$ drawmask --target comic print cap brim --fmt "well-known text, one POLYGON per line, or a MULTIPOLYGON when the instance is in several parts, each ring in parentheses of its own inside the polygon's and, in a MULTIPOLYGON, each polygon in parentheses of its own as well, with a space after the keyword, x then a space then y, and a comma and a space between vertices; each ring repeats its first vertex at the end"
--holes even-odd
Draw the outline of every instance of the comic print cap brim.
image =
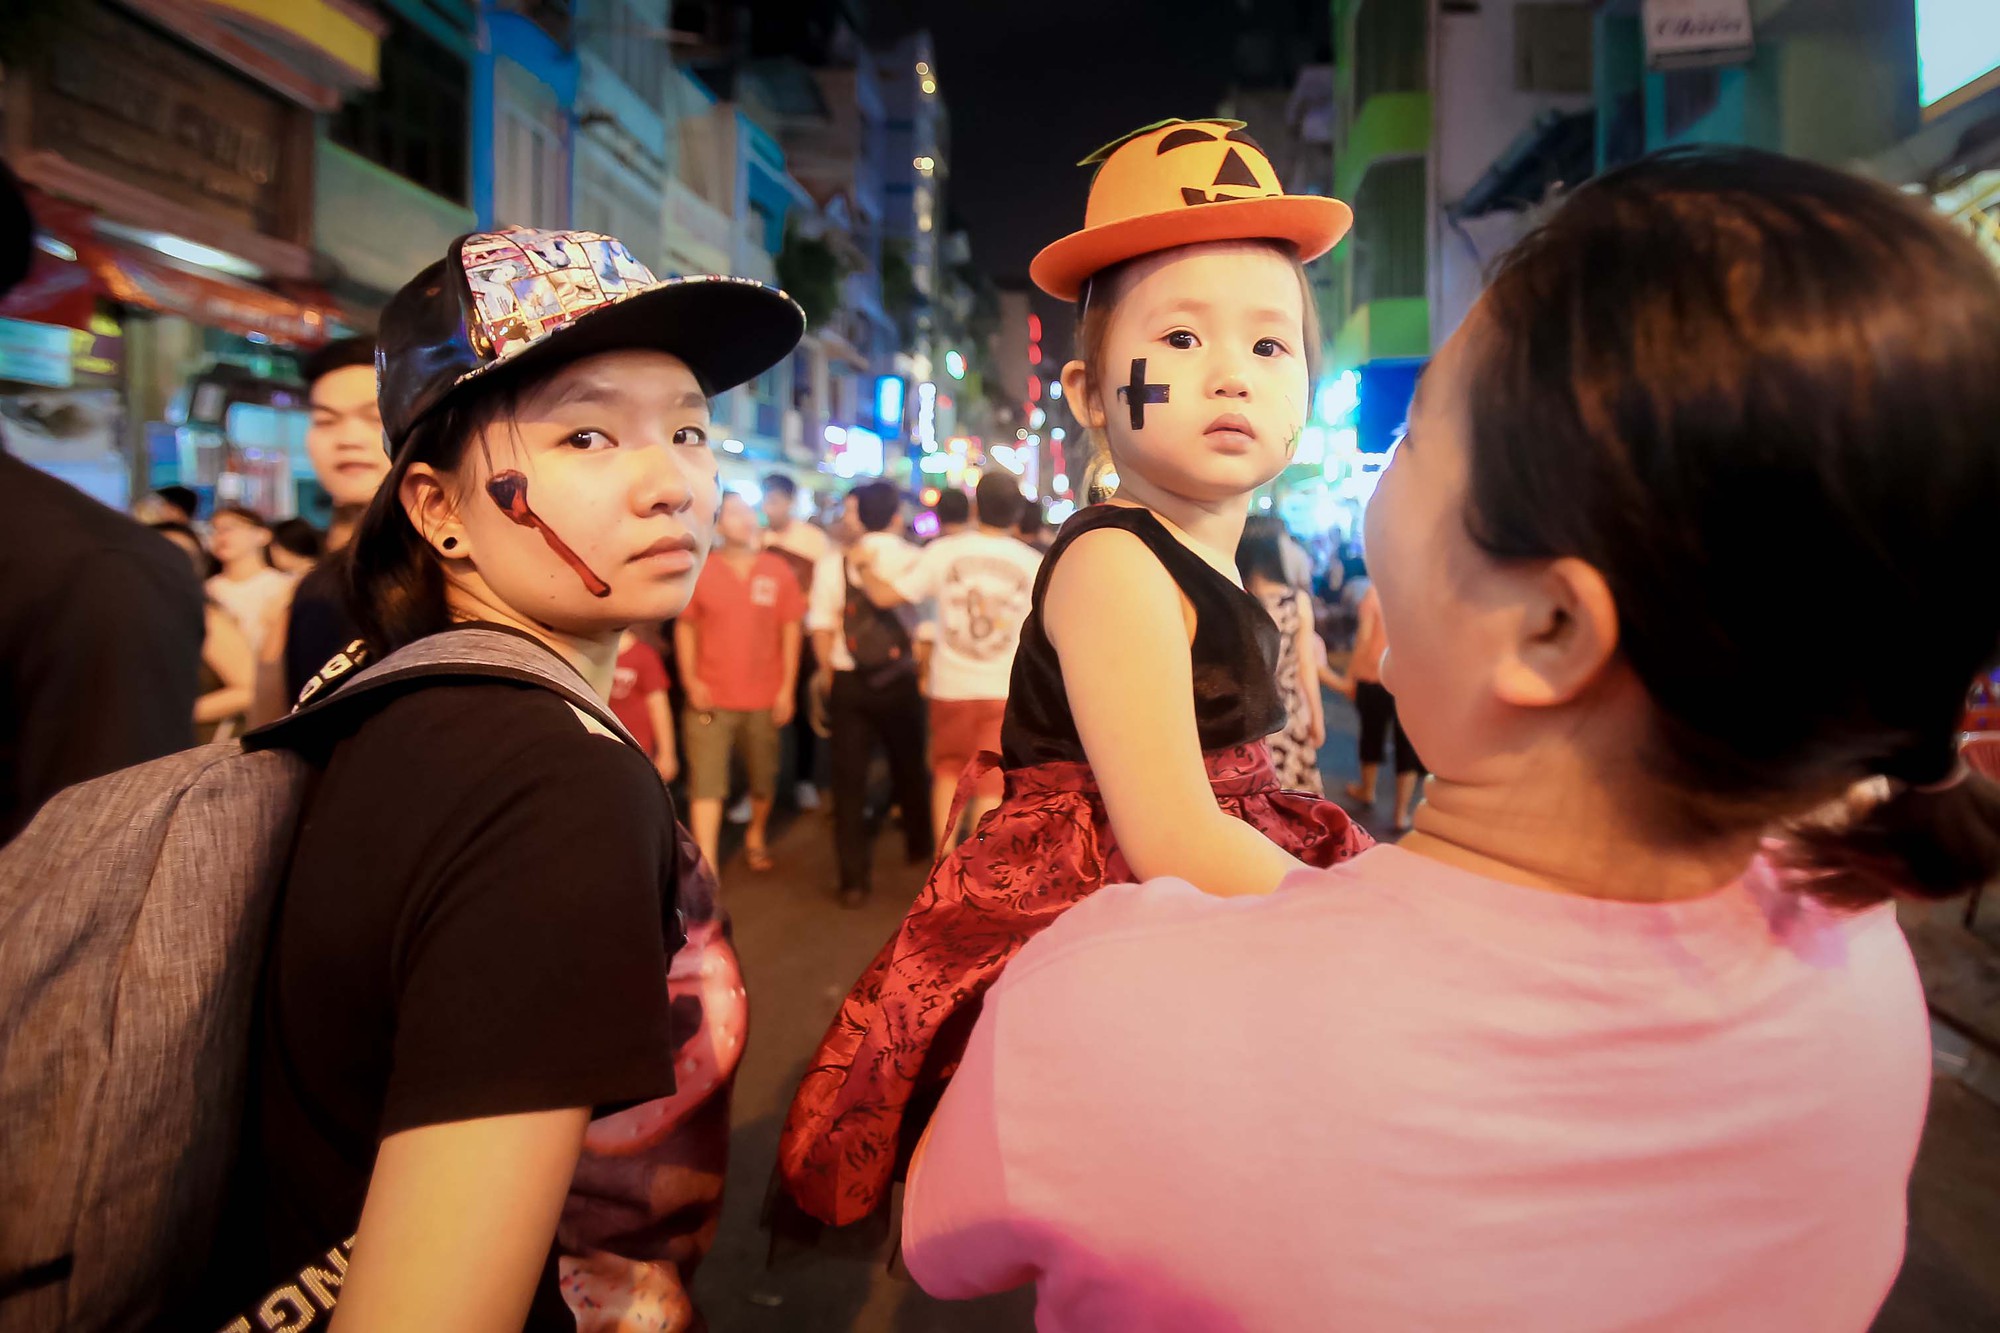
POLYGON ((1117 263, 1185 245, 1236 240, 1269 240, 1288 244, 1305 263, 1328 252, 1348 232, 1353 216, 1347 204, 1324 196, 1286 194, 1267 155, 1238 120, 1213 119, 1201 121, 1165 120, 1135 130, 1085 158, 1079 165, 1095 165, 1083 228, 1045 247, 1031 262, 1030 276, 1039 288, 1062 300, 1075 300, 1091 276, 1117 263))
POLYGON ((383 313, 377 340, 378 397, 389 452, 394 456, 424 417, 470 383, 497 371, 547 371, 597 353, 638 348, 662 351, 684 361, 710 396, 747 382, 777 364, 796 347, 804 331, 804 312, 785 292, 751 280, 711 274, 658 280, 615 239, 594 233, 508 229, 460 237, 443 260, 428 267, 393 297, 383 313))

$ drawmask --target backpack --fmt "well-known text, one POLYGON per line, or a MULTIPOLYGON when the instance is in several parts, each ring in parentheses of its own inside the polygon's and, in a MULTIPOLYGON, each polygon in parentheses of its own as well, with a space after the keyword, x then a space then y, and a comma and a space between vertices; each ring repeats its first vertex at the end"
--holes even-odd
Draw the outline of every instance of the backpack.
POLYGON ((912 641, 908 629, 894 611, 878 607, 853 580, 851 566, 842 561, 847 578, 846 597, 842 620, 843 638, 857 669, 871 689, 883 689, 895 684, 902 677, 914 673, 916 665, 912 641))
POLYGON ((592 729, 637 744, 578 674, 537 642, 505 629, 460 628, 429 636, 358 672, 354 648, 325 667, 293 714, 238 741, 212 743, 79 784, 57 794, 0 854, 0 1222, 0 1333, 152 1327, 200 1274, 216 1226, 239 1135, 250 1050, 252 1009, 275 904, 315 765, 298 751, 318 752, 388 691, 431 680, 498 677, 546 687, 566 699, 592 729), (319 687, 356 671, 337 692, 319 687))

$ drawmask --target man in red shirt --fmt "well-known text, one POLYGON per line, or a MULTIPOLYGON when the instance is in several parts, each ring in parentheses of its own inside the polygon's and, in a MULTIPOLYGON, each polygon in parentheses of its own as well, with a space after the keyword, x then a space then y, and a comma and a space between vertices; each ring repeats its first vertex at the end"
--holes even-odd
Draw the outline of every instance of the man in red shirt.
POLYGON ((668 680, 660 652, 629 629, 621 634, 610 701, 614 713, 652 757, 664 781, 673 782, 679 770, 671 715, 668 704, 668 680))
POLYGON ((741 754, 748 777, 753 813, 745 840, 745 858, 753 872, 771 868, 765 833, 777 783, 780 729, 792 719, 805 601, 792 572, 781 556, 760 548, 760 532, 754 511, 740 495, 725 494, 716 529, 720 544, 706 564, 686 610, 675 624, 676 648, 687 696, 682 741, 686 763, 692 832, 702 853, 719 872, 718 845, 723 806, 729 794, 731 755, 741 754))

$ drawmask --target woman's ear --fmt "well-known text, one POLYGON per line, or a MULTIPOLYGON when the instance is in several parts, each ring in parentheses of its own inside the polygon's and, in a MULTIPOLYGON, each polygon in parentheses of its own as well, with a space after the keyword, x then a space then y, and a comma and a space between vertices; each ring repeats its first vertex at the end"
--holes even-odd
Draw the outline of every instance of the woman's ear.
POLYGON ((1616 653, 1619 639, 1617 608, 1607 584, 1596 569, 1580 559, 1565 557, 1520 572, 1520 613, 1513 642, 1509 644, 1496 672, 1495 689, 1501 701, 1519 707, 1553 707, 1573 701, 1600 679, 1616 653))
POLYGON ((398 497, 413 527, 441 559, 450 559, 470 556, 470 538, 458 517, 457 506, 446 478, 425 462, 410 463, 400 482, 398 497))
POLYGON ((1082 360, 1071 360, 1064 365, 1060 375, 1064 398, 1070 405, 1071 412, 1084 427, 1101 431, 1105 424, 1105 414, 1102 407, 1090 393, 1088 369, 1082 360))

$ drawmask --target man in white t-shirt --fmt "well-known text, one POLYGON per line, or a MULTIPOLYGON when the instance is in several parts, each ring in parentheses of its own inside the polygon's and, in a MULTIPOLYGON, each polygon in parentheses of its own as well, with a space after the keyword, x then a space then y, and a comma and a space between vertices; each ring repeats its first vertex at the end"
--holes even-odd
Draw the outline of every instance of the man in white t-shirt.
POLYGON ((877 611, 861 589, 859 567, 866 566, 889 578, 901 578, 915 562, 919 552, 902 538, 901 498, 892 484, 877 481, 856 486, 846 498, 842 523, 858 536, 845 556, 830 554, 816 565, 806 616, 829 702, 832 756, 832 790, 841 905, 859 908, 870 893, 872 853, 865 818, 866 781, 875 744, 886 751, 895 799, 900 806, 908 856, 912 863, 929 863, 933 846, 925 771, 925 710, 915 665, 912 615, 877 611), (892 645, 893 659, 857 663, 851 644, 892 645), (849 587, 853 587, 857 614, 881 618, 849 624, 849 587))
MULTIPOLYGON (((797 486, 790 476, 773 472, 762 479, 763 547, 782 557, 794 573, 802 593, 810 594, 815 567, 833 549, 827 533, 815 524, 796 517, 797 486)), ((794 702, 793 720, 788 729, 792 739, 796 801, 801 810, 818 809, 817 762, 817 737, 812 728, 810 691, 818 668, 810 634, 802 644, 794 702)))
MULTIPOLYGON (((927 603, 934 631, 929 680, 933 818, 943 850, 956 841, 958 829, 948 826, 951 806, 961 774, 981 750, 998 752, 1012 664, 1040 565, 1041 553, 1012 535, 1025 502, 1013 478, 996 470, 983 475, 976 490, 976 526, 933 542, 902 575, 893 574, 878 562, 865 563, 865 588, 878 606, 927 603)), ((999 771, 982 776, 967 807, 971 825, 1000 802, 1003 784, 999 771)))

